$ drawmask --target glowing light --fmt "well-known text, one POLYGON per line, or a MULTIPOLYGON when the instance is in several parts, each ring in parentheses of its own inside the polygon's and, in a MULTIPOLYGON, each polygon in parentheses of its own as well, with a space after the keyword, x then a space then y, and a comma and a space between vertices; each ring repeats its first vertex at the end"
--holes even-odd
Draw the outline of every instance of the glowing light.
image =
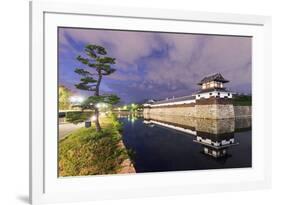
POLYGON ((80 96, 71 96, 69 99, 71 103, 75 104, 79 104, 83 102, 84 101, 84 97, 80 96))
POLYGON ((98 108, 107 108, 109 106, 105 103, 97 103, 95 106, 98 108))
POLYGON ((97 116, 95 115, 91 117, 92 122, 93 121, 96 121, 97 120, 97 116))
POLYGON ((78 102, 81 103, 85 100, 84 99, 82 96, 78 96, 77 99, 78 102))
POLYGON ((204 90, 206 88, 206 84, 203 84, 202 87, 204 90))
POLYGON ((69 100, 71 101, 69 102, 74 102, 75 101, 75 97, 73 96, 71 96, 69 100))

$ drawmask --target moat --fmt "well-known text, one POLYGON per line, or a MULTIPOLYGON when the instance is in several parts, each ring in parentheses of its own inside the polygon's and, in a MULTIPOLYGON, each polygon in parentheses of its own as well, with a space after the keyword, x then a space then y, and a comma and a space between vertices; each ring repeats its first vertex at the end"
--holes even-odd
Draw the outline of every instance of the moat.
POLYGON ((212 169, 229 168, 240 168, 251 167, 252 157, 252 145, 251 118, 232 119, 222 120, 186 119, 176 119, 159 116, 147 116, 139 115, 119 114, 118 118, 123 125, 123 141, 127 149, 132 151, 132 160, 137 173, 150 172, 175 171, 212 169))

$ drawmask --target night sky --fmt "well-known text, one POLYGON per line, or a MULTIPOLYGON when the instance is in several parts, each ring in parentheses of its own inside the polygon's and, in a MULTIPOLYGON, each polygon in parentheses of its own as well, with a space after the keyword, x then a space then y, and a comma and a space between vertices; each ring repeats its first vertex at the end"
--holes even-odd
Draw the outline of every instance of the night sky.
POLYGON ((91 93, 75 89, 74 85, 79 82, 80 76, 73 71, 78 67, 84 68, 76 59, 77 56, 83 54, 84 47, 88 44, 96 44, 105 47, 108 53, 108 56, 116 58, 116 72, 103 78, 101 86, 102 93, 113 93, 118 95, 121 99, 122 103, 135 103, 142 102, 147 99, 162 99, 173 96, 178 97, 192 94, 199 89, 197 83, 205 76, 214 73, 220 72, 224 77, 231 81, 225 86, 235 92, 251 93, 251 70, 252 64, 251 55, 252 45, 250 37, 225 36, 212 35, 184 34, 149 32, 139 32, 87 29, 59 28, 59 84, 67 87, 71 89, 73 93, 84 96, 91 95, 91 93))

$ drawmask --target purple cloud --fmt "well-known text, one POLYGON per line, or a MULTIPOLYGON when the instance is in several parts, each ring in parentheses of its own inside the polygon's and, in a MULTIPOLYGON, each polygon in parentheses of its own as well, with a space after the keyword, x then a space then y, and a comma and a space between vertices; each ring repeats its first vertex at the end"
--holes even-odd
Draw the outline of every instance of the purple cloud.
POLYGON ((60 28, 59 35, 60 83, 69 85, 72 89, 76 90, 71 84, 77 83, 79 77, 74 74, 74 68, 80 65, 74 60, 77 55, 82 53, 85 44, 98 44, 104 46, 107 50, 109 55, 116 58, 116 65, 117 71, 102 82, 102 88, 104 92, 113 92, 119 94, 123 97, 125 102, 135 102, 150 98, 162 98, 174 96, 188 95, 197 90, 198 88, 196 84, 203 77, 211 73, 220 72, 231 82, 227 85, 234 91, 251 93, 251 56, 252 42, 250 37, 225 36, 211 35, 179 34, 148 32, 116 31, 106 30, 64 28, 60 28))

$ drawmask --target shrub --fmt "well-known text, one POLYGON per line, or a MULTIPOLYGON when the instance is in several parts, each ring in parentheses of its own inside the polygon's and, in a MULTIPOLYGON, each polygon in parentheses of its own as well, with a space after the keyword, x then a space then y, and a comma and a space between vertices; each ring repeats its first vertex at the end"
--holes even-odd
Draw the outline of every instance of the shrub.
POLYGON ((69 122, 76 124, 82 122, 83 122, 91 118, 94 114, 94 112, 92 111, 70 111, 65 113, 66 121, 69 122))
POLYGON ((251 106, 252 104, 252 97, 247 95, 236 95, 238 96, 234 96, 233 99, 233 104, 236 106, 251 106))

